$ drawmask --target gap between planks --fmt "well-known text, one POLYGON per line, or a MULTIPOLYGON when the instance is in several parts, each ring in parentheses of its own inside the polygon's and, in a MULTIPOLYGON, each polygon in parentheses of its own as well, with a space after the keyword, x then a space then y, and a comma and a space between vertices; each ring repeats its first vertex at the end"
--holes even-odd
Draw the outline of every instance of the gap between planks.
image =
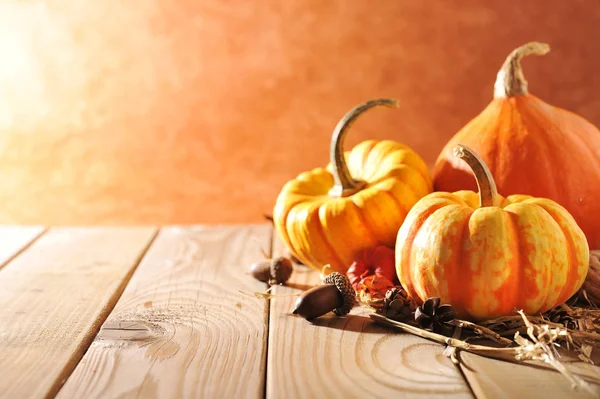
POLYGON ((9 263, 19 255, 25 251, 47 231, 47 227, 37 226, 4 226, 0 228, 0 271, 9 263))
MULTIPOLYGON (((571 398, 575 395, 579 398, 595 398, 600 397, 600 386, 590 383, 590 388, 594 393, 581 390, 574 390, 567 378, 548 366, 536 364, 531 365, 517 364, 495 359, 488 358, 465 352, 461 352, 459 357, 460 366, 477 397, 481 398, 498 399, 504 398, 529 397, 571 398)), ((598 367, 578 361, 570 363, 564 362, 568 369, 584 379, 590 376, 597 379, 600 375, 598 367)))
POLYGON ((49 397, 55 397, 83 357, 99 331, 101 327, 115 306, 145 255, 157 237, 159 230, 155 229, 148 242, 142 249, 134 263, 122 280, 104 307, 88 333, 80 345, 80 350, 75 352, 71 360, 66 365, 61 375, 49 392, 49 397))
MULTIPOLYGON (((298 266, 290 287, 276 287, 275 291, 280 297, 261 301, 266 307, 262 317, 263 331, 263 350, 256 375, 261 387, 245 392, 249 396, 277 397, 285 394, 289 397, 306 397, 328 393, 331 397, 348 396, 435 396, 469 397, 469 389, 461 386, 441 353, 442 347, 419 338, 390 332, 363 320, 361 309, 355 309, 352 315, 344 319, 325 317, 313 324, 289 315, 296 297, 283 295, 294 295, 318 281, 317 273, 298 266), (399 352, 402 362, 389 354, 399 352), (282 357, 288 359, 289 363, 281 363, 282 357)), ((463 353, 461 367, 478 397, 501 397, 531 394, 534 386, 537 393, 542 392, 555 396, 560 393, 567 397, 573 393, 565 380, 555 372, 510 364, 463 353)), ((71 345, 72 355, 47 392, 49 397, 53 395, 84 354, 101 323, 107 316, 132 276, 136 267, 156 236, 155 232, 135 263, 118 286, 104 309, 77 346, 71 345)), ((26 267, 28 262, 19 262, 19 254, 29 256, 29 248, 36 252, 35 243, 44 237, 42 229, 28 239, 13 241, 13 252, 0 248, 0 264, 11 264, 10 259, 26 267)), ((110 337, 116 332, 105 323, 106 328, 99 334, 100 344, 113 342, 121 344, 147 338, 148 329, 138 329, 135 324, 120 328, 120 333, 130 336, 110 337)), ((177 357, 168 340, 151 350, 164 362, 177 357)), ((281 254, 282 248, 270 228, 268 251, 269 256, 281 254)), ((23 393, 44 392, 38 383, 22 384, 23 393)), ((237 262, 236 267, 245 267, 259 256, 257 251, 245 260, 237 262)), ((55 376, 61 360, 53 357, 57 364, 49 370, 41 366, 42 371, 55 376)), ((84 368, 83 376, 89 378, 90 367, 81 361, 76 369, 84 368)), ((50 326, 56 333, 68 335, 71 331, 50 326)), ((217 384, 212 387, 212 394, 227 390, 217 384)), ((158 393, 154 390, 134 390, 125 393, 158 393)), ((75 340, 52 341, 57 346, 68 344, 75 340)), ((127 354, 126 350, 121 353, 120 348, 112 348, 119 357, 127 354)), ((60 397, 68 397, 72 390, 62 390, 60 397)), ((40 350, 37 355, 48 358, 48 351, 40 350)), ((48 378, 41 378, 42 387, 48 384, 48 378)), ((13 272, 9 266, 0 277, 13 272)), ((48 261, 48 253, 40 257, 41 261, 48 261)), ((257 290, 265 286, 249 284, 257 290)), ((260 350, 260 339, 254 344, 260 350)), ((143 302, 142 307, 151 307, 147 302, 143 302)), ((4 394, 15 392, 5 389, 4 394)), ((159 388, 151 383, 150 388, 159 388)))
POLYGON ((59 393, 57 398, 136 397, 152 398, 205 397, 240 397, 259 398, 263 396, 266 353, 267 328, 266 301, 253 296, 252 291, 264 291, 264 284, 253 280, 247 271, 249 263, 260 259, 262 250, 270 238, 270 226, 249 226, 166 228, 161 231, 91 346, 59 393))
POLYGON ((56 228, 39 237, 30 247, 12 260, 0 273, 0 350, 3 355, 0 359, 2 374, 0 381, 0 397, 51 397, 55 395, 64 380, 74 368, 96 334, 99 326, 111 309, 156 233, 155 228, 56 228))
MULTIPOLYGON (((265 314, 265 318, 264 322, 266 327, 265 352, 263 364, 264 373, 263 380, 263 384, 262 397, 263 399, 267 398, 267 379, 268 373, 267 365, 269 353, 269 339, 271 330, 270 329, 271 305, 271 299, 267 298, 265 301, 265 305, 266 309, 265 314)), ((274 225, 272 219, 268 219, 271 221, 267 247, 266 254, 268 257, 268 259, 273 259, 276 254, 274 253, 276 233, 274 225)), ((265 285, 265 289, 269 289, 267 285, 265 285)))
MULTIPOLYGON (((473 394, 457 367, 443 353, 444 347, 415 336, 395 333, 370 321, 367 309, 356 307, 346 318, 338 318, 330 314, 322 317, 311 323, 291 314, 297 295, 319 282, 318 273, 304 266, 296 266, 288 286, 278 286, 274 288, 275 297, 270 300, 269 334, 266 394, 266 398, 305 398, 326 397, 330 398, 379 397, 426 397, 471 398, 473 394)), ((283 245, 274 234, 273 251, 274 256, 282 255, 283 245)))
MULTIPOLYGON (((330 397, 359 397, 420 396, 475 396, 479 398, 540 397, 556 397, 569 398, 576 394, 582 397, 596 397, 586 392, 574 391, 566 378, 552 368, 517 364, 484 357, 461 351, 459 365, 454 365, 442 353, 444 346, 410 335, 380 329, 361 317, 369 313, 356 307, 346 319, 327 316, 318 319, 312 324, 290 315, 296 298, 289 296, 297 294, 319 282, 318 273, 304 267, 296 267, 288 287, 275 287, 276 296, 271 299, 267 372, 267 397, 276 398, 286 394, 290 397, 315 397, 319 395, 330 397), (370 353, 375 361, 368 363, 368 356, 359 357, 360 352, 367 352, 370 345, 374 350, 370 353), (395 353, 409 361, 389 362, 395 353), (411 351, 418 351, 419 355, 410 359, 411 351), (387 350, 377 352, 377 346, 384 346, 387 350), (294 346, 304 346, 301 352, 294 346), (296 360, 285 363, 286 358, 296 360), (381 368, 387 368, 383 376, 381 368), (442 384, 434 384, 437 378, 442 384)), ((600 375, 600 368, 582 362, 568 363, 568 368, 582 377, 600 375)), ((274 235, 274 255, 280 255, 284 249, 281 241, 274 235)), ((599 392, 597 385, 591 388, 599 392)))

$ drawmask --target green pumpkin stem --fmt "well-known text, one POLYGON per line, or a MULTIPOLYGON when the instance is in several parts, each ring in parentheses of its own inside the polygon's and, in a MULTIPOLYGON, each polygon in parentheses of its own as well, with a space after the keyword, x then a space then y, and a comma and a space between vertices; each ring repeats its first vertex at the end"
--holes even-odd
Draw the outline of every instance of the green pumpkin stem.
POLYGON ((453 150, 455 156, 461 159, 467 163, 473 172, 479 189, 480 207, 497 206, 498 193, 495 182, 491 173, 484 161, 479 157, 475 151, 463 145, 459 144, 453 150))
POLYGON ((522 57, 530 55, 545 55, 551 50, 548 44, 537 42, 531 42, 519 47, 511 52, 498 72, 496 81, 494 87, 494 98, 502 98, 523 95, 528 93, 528 84, 523 74, 522 67, 520 62, 522 57))
POLYGON ((351 175, 344 156, 343 143, 346 134, 350 127, 361 114, 370 109, 376 106, 398 107, 398 101, 393 99, 376 99, 368 101, 357 106, 346 114, 338 123, 334 130, 332 137, 330 151, 330 159, 333 169, 334 185, 329 192, 330 196, 339 198, 349 196, 361 190, 366 184, 366 182, 354 179, 351 175))

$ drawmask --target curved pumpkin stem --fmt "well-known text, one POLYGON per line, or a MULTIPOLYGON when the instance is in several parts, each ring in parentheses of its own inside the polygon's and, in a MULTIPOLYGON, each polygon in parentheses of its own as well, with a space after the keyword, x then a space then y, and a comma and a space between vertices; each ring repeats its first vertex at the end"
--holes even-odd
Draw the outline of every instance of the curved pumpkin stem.
POLYGON ((475 176, 479 191, 480 201, 480 207, 496 206, 498 194, 494 179, 489 169, 482 159, 471 149, 463 145, 459 144, 453 150, 455 156, 466 162, 472 170, 475 176))
POLYGON ((523 74, 522 67, 520 62, 522 57, 530 55, 545 55, 551 50, 548 44, 537 42, 530 42, 512 51, 506 59, 498 73, 494 88, 494 98, 501 98, 523 95, 528 93, 528 84, 523 74))
POLYGON ((398 107, 398 101, 393 99, 376 99, 360 104, 346 114, 338 123, 334 130, 331 141, 330 154, 331 162, 333 169, 334 185, 328 194, 333 197, 345 197, 353 194, 361 190, 366 184, 366 182, 355 180, 351 175, 344 156, 343 143, 347 131, 359 116, 366 111, 376 106, 398 107))

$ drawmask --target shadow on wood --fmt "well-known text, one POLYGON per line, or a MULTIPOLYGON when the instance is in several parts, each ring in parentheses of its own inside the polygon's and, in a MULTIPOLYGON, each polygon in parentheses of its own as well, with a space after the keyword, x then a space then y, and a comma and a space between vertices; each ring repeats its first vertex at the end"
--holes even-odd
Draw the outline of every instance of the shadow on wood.
POLYGON ((334 329, 364 333, 374 333, 376 334, 389 333, 389 331, 383 327, 377 325, 376 323, 372 322, 370 318, 364 316, 351 314, 345 317, 338 317, 332 314, 329 314, 311 321, 309 322, 314 325, 334 329))

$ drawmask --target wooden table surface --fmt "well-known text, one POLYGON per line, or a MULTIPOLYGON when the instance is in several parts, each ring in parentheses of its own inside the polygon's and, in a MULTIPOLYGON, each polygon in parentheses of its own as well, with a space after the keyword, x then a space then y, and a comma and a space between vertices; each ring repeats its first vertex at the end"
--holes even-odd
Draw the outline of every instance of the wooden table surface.
MULTIPOLYGON (((590 397, 594 395, 573 391, 568 381, 557 373, 544 368, 513 364, 461 353, 459 366, 444 355, 444 346, 407 334, 397 333, 372 323, 365 308, 357 308, 346 318, 324 317, 311 323, 290 314, 297 294, 319 281, 317 273, 298 266, 288 287, 275 287, 275 299, 259 299, 252 294, 267 288, 247 275, 248 265, 262 258, 261 250, 277 255, 282 250, 269 225, 229 226, 82 228, 0 227, 0 398, 241 398, 377 398, 400 397, 502 398, 523 397, 590 397)), ((568 366, 583 377, 599 373, 597 367, 577 362, 568 366)))

